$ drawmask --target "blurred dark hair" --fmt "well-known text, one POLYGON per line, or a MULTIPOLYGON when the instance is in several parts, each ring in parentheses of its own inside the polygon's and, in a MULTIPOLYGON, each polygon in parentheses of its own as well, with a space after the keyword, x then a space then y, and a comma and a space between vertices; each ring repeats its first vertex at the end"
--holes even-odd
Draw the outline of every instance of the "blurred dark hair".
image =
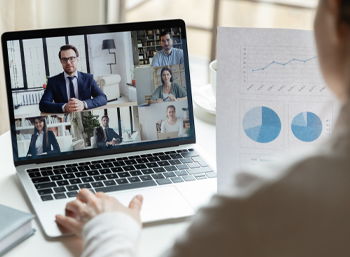
POLYGON ((60 50, 58 54, 60 60, 61 59, 61 55, 60 57, 61 51, 63 51, 71 49, 76 53, 76 57, 79 57, 79 53, 76 47, 72 45, 68 44, 62 46, 61 45, 60 50))
POLYGON ((165 31, 167 30, 163 31, 162 31, 159 36, 160 40, 161 38, 162 37, 166 35, 170 35, 169 36, 172 40, 172 35, 170 31, 165 31))
POLYGON ((350 25, 350 1, 348 0, 340 0, 340 2, 339 17, 340 21, 344 21, 345 22, 349 25, 350 25))
POLYGON ((168 106, 167 107, 166 112, 167 112, 169 108, 173 108, 176 113, 176 109, 174 105, 170 105, 168 106))
MULTIPOLYGON (((44 123, 43 129, 44 135, 46 142, 46 147, 50 146, 49 145, 48 138, 48 130, 46 121, 46 117, 44 116, 39 116, 41 117, 36 117, 34 120, 34 133, 33 137, 34 136, 39 132, 37 128, 35 126, 35 120, 39 120, 39 121, 44 123)), ((35 143, 34 139, 31 143, 31 144, 35 144, 35 143)))
POLYGON ((162 75, 164 71, 168 71, 170 74, 171 75, 170 82, 173 82, 173 78, 171 69, 167 67, 163 67, 165 68, 162 68, 161 73, 161 77, 162 85, 166 84, 165 83, 163 79, 162 80, 162 75))
POLYGON ((109 117, 106 115, 105 115, 101 117, 101 121, 104 119, 102 118, 107 118, 108 122, 109 121, 109 117))

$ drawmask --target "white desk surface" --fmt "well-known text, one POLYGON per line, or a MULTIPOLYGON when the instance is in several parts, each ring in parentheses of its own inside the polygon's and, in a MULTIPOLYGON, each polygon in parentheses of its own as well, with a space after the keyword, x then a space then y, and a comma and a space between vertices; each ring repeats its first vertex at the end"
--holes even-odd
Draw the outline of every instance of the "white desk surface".
MULTIPOLYGON (((45 237, 43 232, 36 219, 33 223, 36 233, 6 254, 5 257, 31 256, 42 257, 67 256, 80 256, 81 252, 81 240, 73 236, 56 239, 52 240, 45 237)), ((8 132, 0 136, 0 154, 1 158, 0 181, 0 204, 2 204, 29 213, 34 213, 23 189, 15 173, 13 162, 10 139, 10 133, 8 132)), ((185 230, 189 223, 186 219, 178 221, 170 221, 144 226, 140 238, 137 256, 148 257, 153 257, 159 255, 172 245, 176 236, 185 230)), ((205 112, 193 103, 195 116, 195 123, 197 142, 201 147, 207 151, 213 159, 216 155, 216 138, 215 115, 210 114, 205 112)))

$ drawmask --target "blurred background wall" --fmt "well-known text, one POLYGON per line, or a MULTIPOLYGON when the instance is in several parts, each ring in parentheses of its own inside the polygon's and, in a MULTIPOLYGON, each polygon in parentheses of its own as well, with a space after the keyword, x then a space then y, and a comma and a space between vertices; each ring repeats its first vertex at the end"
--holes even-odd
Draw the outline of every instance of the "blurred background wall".
MULTIPOLYGON (((98 24, 167 19, 182 19, 186 22, 192 84, 203 84, 208 83, 208 77, 207 68, 210 61, 216 58, 216 26, 222 26, 302 29, 312 30, 317 0, 178 0, 174 1, 170 0, 0 0, 0 32, 34 29, 98 24)), ((6 89, 3 68, 2 52, 0 54, 0 135, 9 130, 8 112, 6 101, 6 89)))

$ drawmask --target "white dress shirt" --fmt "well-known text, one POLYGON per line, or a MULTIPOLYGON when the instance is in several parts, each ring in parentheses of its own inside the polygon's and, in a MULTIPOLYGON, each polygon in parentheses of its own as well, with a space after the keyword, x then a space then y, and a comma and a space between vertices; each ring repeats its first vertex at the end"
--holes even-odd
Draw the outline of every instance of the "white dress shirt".
MULTIPOLYGON (((74 77, 72 81, 73 83, 73 87, 76 99, 79 99, 78 82, 78 72, 75 72, 72 77, 74 77)), ((64 76, 66 83, 66 88, 68 101, 70 101, 70 80, 68 79, 69 75, 64 72, 64 76)), ((66 104, 65 103, 62 107, 62 111, 65 112, 65 108, 66 104)), ((86 102, 84 100, 84 105, 87 110, 88 108, 86 102)))
POLYGON ((36 143, 35 141, 36 154, 39 155, 43 153, 43 145, 44 133, 43 131, 39 134, 38 132, 37 134, 36 143))

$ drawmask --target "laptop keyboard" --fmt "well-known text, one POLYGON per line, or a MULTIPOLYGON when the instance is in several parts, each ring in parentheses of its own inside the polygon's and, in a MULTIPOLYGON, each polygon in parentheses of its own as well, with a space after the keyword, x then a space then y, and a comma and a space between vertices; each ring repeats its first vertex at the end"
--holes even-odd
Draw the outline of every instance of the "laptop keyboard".
POLYGON ((211 168, 194 149, 182 149, 182 150, 163 152, 125 157, 99 160, 95 161, 44 167, 32 169, 28 169, 27 172, 42 200, 47 201, 75 197, 80 189, 87 188, 93 192, 112 192, 124 190, 186 182, 205 179, 215 178, 216 174, 211 168))

